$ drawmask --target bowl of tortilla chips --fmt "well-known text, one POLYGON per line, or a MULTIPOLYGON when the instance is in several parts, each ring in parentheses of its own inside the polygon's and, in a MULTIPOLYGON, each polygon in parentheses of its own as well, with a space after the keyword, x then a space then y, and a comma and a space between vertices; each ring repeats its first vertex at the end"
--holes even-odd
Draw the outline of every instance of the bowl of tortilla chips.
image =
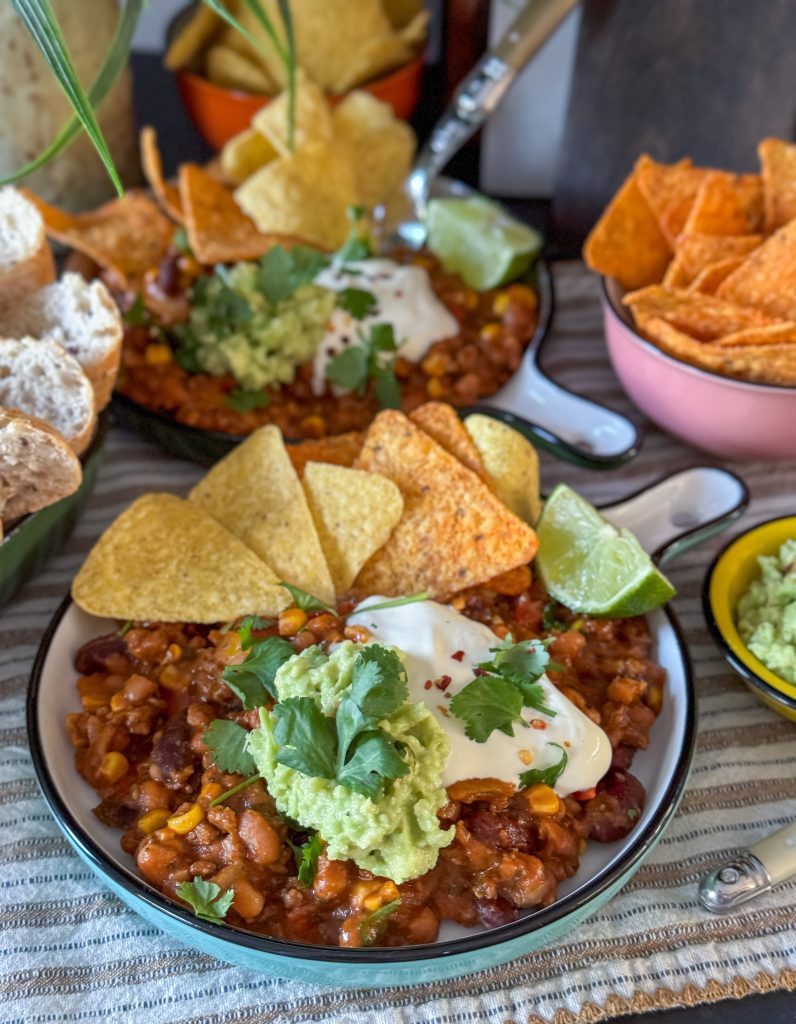
POLYGON ((585 241, 584 259, 604 277, 603 303, 606 342, 616 373, 633 402, 663 429, 721 458, 792 459, 792 427, 796 410, 796 145, 769 138, 759 144, 761 174, 736 174, 694 166, 688 158, 667 166, 643 154, 585 241))
MULTIPOLYGON (((299 67, 323 89, 333 105, 343 99, 351 90, 362 88, 393 108, 396 118, 409 119, 419 101, 428 16, 421 0, 369 0, 355 5, 346 0, 297 0, 292 4, 299 67)), ((172 22, 165 64, 175 72, 180 95, 186 110, 207 142, 218 151, 228 140, 248 128, 255 115, 286 87, 284 68, 267 37, 246 6, 228 5, 250 37, 245 37, 210 8, 200 3, 181 11, 172 22)))

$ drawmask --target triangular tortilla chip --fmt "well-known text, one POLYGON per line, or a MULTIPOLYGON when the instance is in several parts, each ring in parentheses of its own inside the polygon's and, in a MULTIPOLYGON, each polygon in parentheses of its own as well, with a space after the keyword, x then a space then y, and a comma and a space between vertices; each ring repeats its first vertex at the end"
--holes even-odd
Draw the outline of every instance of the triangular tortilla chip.
POLYGON ((724 335, 752 327, 763 326, 775 322, 773 318, 756 309, 748 308, 730 301, 685 290, 654 286, 624 295, 623 304, 631 309, 639 327, 645 331, 648 319, 660 318, 694 338, 710 342, 724 335))
POLYGON ((636 166, 636 175, 639 188, 659 222, 662 231, 673 249, 685 224, 703 178, 707 172, 700 168, 694 168, 690 159, 684 159, 673 165, 660 164, 648 156, 642 156, 636 166))
POLYGON ((86 255, 101 267, 115 272, 123 283, 132 284, 139 283, 147 271, 158 266, 168 250, 174 234, 174 224, 161 210, 154 200, 142 191, 128 191, 122 198, 113 200, 94 211, 78 214, 71 214, 48 204, 29 191, 22 190, 26 197, 37 206, 45 223, 48 236, 86 255))
POLYGON ((268 140, 254 129, 247 129, 230 138, 221 150, 220 161, 225 181, 236 186, 277 156, 276 151, 268 140))
POLYGON ((538 454, 529 441, 516 430, 493 417, 480 414, 474 414, 467 417, 464 424, 478 451, 488 480, 501 501, 520 518, 531 525, 536 523, 541 513, 540 475, 538 454))
POLYGON ((182 164, 179 173, 179 191, 189 243, 194 254, 201 263, 209 265, 255 259, 285 239, 263 234, 238 206, 230 190, 196 164, 182 164))
POLYGON ((291 461, 299 476, 303 475, 307 462, 329 463, 349 467, 353 466, 360 452, 365 435, 365 431, 353 431, 317 439, 308 439, 288 445, 287 450, 291 461))
POLYGON ((225 526, 273 568, 279 578, 312 594, 326 602, 333 602, 335 594, 331 577, 300 480, 290 461, 279 428, 267 426, 256 431, 209 471, 190 493, 189 499, 225 526))
POLYGON ((140 132, 140 150, 142 169, 146 179, 162 208, 167 214, 180 224, 184 223, 184 213, 177 187, 165 180, 161 155, 158 145, 156 130, 151 126, 145 126, 140 132))
POLYGON ((404 513, 387 544, 370 559, 357 578, 356 589, 367 594, 401 595, 426 590, 433 598, 449 598, 452 594, 485 581, 519 565, 526 564, 534 557, 538 546, 535 532, 505 507, 486 484, 399 412, 388 410, 379 414, 371 425, 356 466, 386 476, 398 485, 404 498, 404 513))
POLYGON ((75 603, 90 614, 122 620, 209 623, 228 621, 247 614, 277 615, 290 601, 271 569, 246 546, 201 509, 171 494, 148 494, 136 500, 106 530, 90 552, 71 587, 75 603))
POLYGON ((453 407, 443 402, 426 402, 411 413, 409 418, 447 451, 483 479, 486 479, 483 462, 476 445, 453 407))
POLYGON ((709 171, 703 178, 683 229, 684 234, 730 235, 734 236, 748 234, 753 228, 752 224, 753 216, 746 210, 749 200, 747 187, 739 182, 740 177, 721 171, 709 171))
POLYGON ((340 594, 350 589, 364 563, 387 542, 403 511, 403 501, 399 487, 381 475, 329 464, 309 462, 304 469, 303 486, 332 577, 336 592, 340 594))
POLYGON ((773 138, 767 138, 758 145, 758 152, 761 162, 764 197, 766 230, 772 233, 796 217, 796 144, 773 138))
POLYGON ((787 320, 796 320, 796 220, 792 220, 750 254, 740 267, 727 277, 717 290, 717 297, 764 311, 772 316, 787 320))

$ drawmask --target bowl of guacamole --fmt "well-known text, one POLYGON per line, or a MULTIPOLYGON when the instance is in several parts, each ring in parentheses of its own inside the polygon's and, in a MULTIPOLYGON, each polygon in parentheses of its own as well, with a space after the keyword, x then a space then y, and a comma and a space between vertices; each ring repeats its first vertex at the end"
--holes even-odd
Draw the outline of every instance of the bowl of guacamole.
POLYGON ((736 606, 736 619, 738 631, 747 648, 772 671, 791 684, 796 684, 796 537, 783 542, 775 554, 758 556, 759 576, 746 587, 736 606))

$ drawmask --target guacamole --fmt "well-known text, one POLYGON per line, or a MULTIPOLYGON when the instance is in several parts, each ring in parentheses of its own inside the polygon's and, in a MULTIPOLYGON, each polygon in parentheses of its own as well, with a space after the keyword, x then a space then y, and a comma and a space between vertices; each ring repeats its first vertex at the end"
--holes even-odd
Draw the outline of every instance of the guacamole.
POLYGON ((176 330, 180 346, 175 354, 187 369, 218 375, 231 374, 245 391, 294 382, 296 367, 313 359, 336 301, 335 292, 311 283, 303 283, 291 293, 273 301, 262 286, 261 264, 241 261, 230 268, 220 267, 213 274, 199 279, 194 288, 189 322, 176 330))
MULTIPOLYGON (((274 714, 261 709, 261 728, 249 735, 250 750, 281 813, 318 832, 326 842, 330 859, 352 859, 358 866, 399 883, 424 874, 436 864, 439 850, 451 843, 455 830, 443 831, 436 814, 448 799, 440 778, 451 747, 446 736, 424 704, 405 702, 378 725, 401 746, 410 770, 405 775, 391 780, 380 798, 375 801, 327 778, 313 777, 275 761, 274 714)), ((355 658, 362 647, 346 640, 328 656, 315 646, 289 659, 277 672, 275 683, 280 700, 295 697, 312 697, 327 716, 334 713, 351 684, 355 658)))
POLYGON ((738 631, 749 650, 772 671, 786 681, 796 684, 796 539, 784 542, 776 555, 759 557, 760 577, 751 583, 740 598, 736 611, 738 631))

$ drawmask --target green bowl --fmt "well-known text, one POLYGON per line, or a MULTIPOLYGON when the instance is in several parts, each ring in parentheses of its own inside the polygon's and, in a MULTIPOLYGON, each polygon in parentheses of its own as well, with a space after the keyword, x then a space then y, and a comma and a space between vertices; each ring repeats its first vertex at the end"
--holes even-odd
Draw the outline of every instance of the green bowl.
POLYGON ((69 536, 87 504, 95 483, 103 452, 103 448, 108 426, 108 414, 101 414, 93 440, 81 459, 83 470, 83 479, 77 491, 67 497, 20 520, 9 532, 0 546, 0 608, 11 600, 24 582, 41 569, 57 552, 69 536))

